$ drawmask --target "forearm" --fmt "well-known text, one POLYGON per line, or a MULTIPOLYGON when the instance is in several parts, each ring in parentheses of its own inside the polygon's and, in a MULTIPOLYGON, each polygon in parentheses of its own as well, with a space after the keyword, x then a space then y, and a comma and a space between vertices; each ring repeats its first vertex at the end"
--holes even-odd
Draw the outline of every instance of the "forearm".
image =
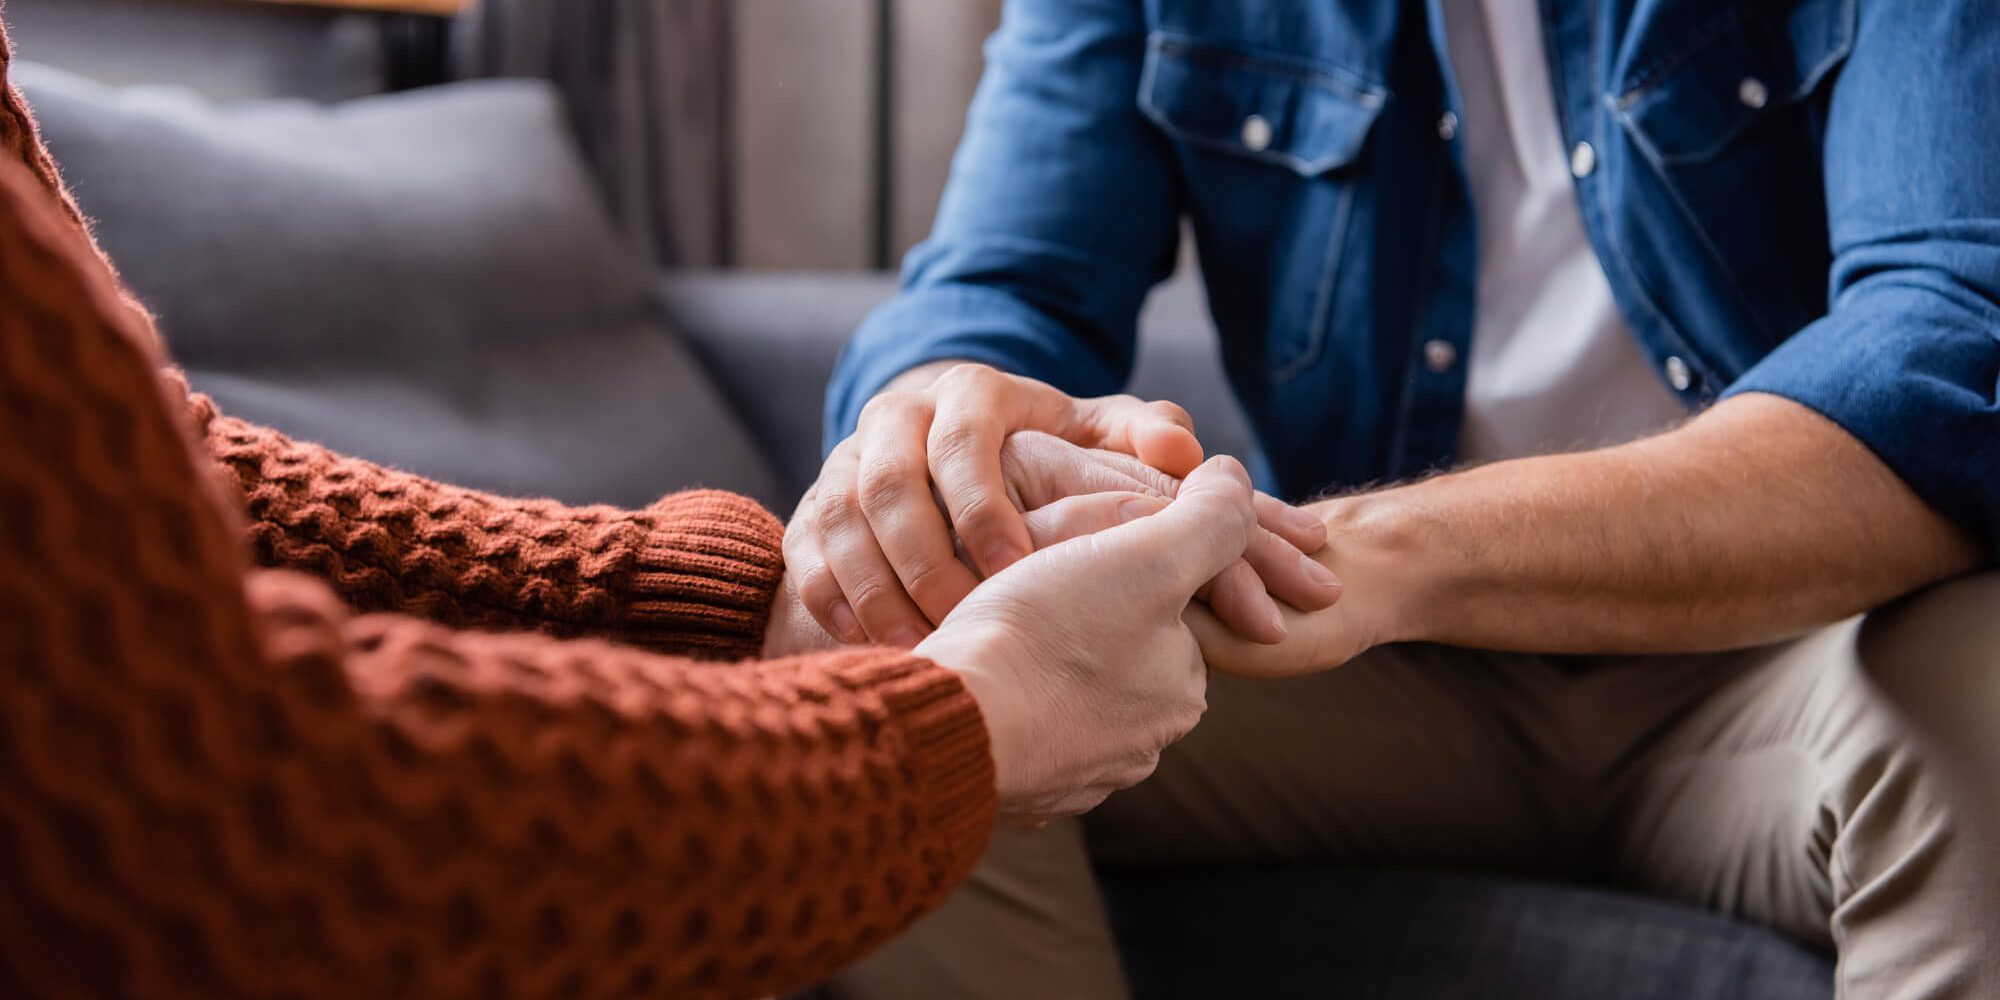
POLYGON ((670 496, 644 511, 570 507, 546 500, 513 500, 441 484, 285 437, 273 430, 217 414, 204 397, 189 402, 209 453, 242 493, 253 553, 262 565, 301 570, 327 580, 348 603, 363 610, 398 611, 461 627, 538 630, 557 635, 593 635, 674 653, 730 660, 756 655, 782 571, 782 525, 751 500, 717 492, 693 492, 670 496))
POLYGON ((1369 641, 1422 640, 1488 648, 1551 652, 1658 652, 1718 649, 1770 641, 1858 613, 1917 587, 1974 567, 1980 556, 1975 542, 1925 505, 1865 447, 1820 415, 1778 397, 1753 395, 1729 400, 1675 431, 1616 448, 1498 463, 1407 486, 1328 501, 1321 506, 1334 539, 1328 556, 1349 586, 1349 600, 1372 604, 1377 629, 1369 641))
MULTIPOLYGON (((957 675, 902 651, 858 649, 720 668, 592 643, 559 643, 537 636, 456 634, 422 623, 378 616, 346 623, 346 669, 372 727, 355 727, 356 745, 322 747, 329 772, 383 760, 367 743, 391 733, 405 755, 370 776, 379 786, 409 791, 347 822, 373 828, 387 871, 423 871, 424 858, 449 857, 465 888, 503 887, 499 895, 481 896, 486 933, 459 947, 532 979, 585 967, 574 993, 609 995, 643 969, 663 996, 767 996, 805 987, 877 946, 939 903, 971 872, 995 825, 996 785, 980 713, 957 675), (552 911, 571 924, 573 946, 551 944, 540 923, 552 911), (534 907, 507 904, 506 885, 533 899, 534 907), (604 953, 599 942, 623 937, 629 951, 604 953), (468 821, 461 829, 435 818, 457 811, 468 821)), ((395 883, 397 931, 417 940, 453 922, 446 893, 395 883)), ((299 861, 291 884, 336 899, 346 868, 299 861)), ((422 992, 447 993, 451 968, 480 964, 463 955, 417 970, 422 992)), ((322 858, 323 845, 305 831, 292 856, 322 858)))

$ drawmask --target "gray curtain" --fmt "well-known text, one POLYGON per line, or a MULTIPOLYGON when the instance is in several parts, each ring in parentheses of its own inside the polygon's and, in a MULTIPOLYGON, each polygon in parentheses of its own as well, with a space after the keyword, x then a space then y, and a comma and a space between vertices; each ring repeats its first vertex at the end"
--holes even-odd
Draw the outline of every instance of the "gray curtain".
POLYGON ((679 267, 713 267, 729 262, 728 196, 730 0, 480 0, 457 24, 458 71, 462 77, 521 76, 549 79, 564 93, 580 144, 598 176, 611 212, 654 263, 679 267))

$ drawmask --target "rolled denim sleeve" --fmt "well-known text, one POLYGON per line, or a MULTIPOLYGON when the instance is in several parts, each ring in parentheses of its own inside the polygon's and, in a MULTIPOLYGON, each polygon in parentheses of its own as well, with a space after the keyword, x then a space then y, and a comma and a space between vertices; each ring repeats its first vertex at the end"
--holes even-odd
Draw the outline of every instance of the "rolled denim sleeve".
POLYGON ((1139 113, 1136 98, 1144 61, 1145 29, 1139 0, 1008 0, 1001 28, 986 46, 987 64, 931 238, 907 255, 900 293, 863 323, 841 356, 829 387, 825 424, 827 449, 851 433, 863 405, 889 380, 912 367, 937 360, 974 360, 1045 381, 1075 395, 1101 395, 1123 387, 1133 364, 1138 313, 1148 291, 1172 271, 1178 232, 1177 181, 1169 147, 1139 113))
POLYGON ((1985 539, 1990 559, 2000 541, 2000 257, 2000 170, 1995 167, 1994 129, 2000 126, 2000 19, 1985 2, 1945 2, 1915 5, 1893 0, 1862 2, 1855 43, 1831 96, 1824 154, 1833 258, 1830 312, 1789 339, 1738 380, 1727 393, 1763 392, 1790 398, 1826 415, 1864 443, 1935 509, 1985 539))

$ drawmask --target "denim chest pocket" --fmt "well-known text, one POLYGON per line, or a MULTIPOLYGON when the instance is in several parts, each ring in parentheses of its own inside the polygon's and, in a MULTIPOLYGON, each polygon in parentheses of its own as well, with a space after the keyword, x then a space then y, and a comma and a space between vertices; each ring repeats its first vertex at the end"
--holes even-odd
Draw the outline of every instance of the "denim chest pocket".
POLYGON ((1660 54, 1631 66, 1605 101, 1643 156, 1650 160, 1672 199, 1773 344, 1824 311, 1824 286, 1831 253, 1799 252, 1816 240, 1825 243, 1826 215, 1821 151, 1828 94, 1854 40, 1857 0, 1794 0, 1776 3, 1720 5, 1716 14, 1694 22, 1656 49, 1660 54))
POLYGON ((1226 333, 1224 348, 1233 365, 1262 364, 1273 382, 1284 382, 1312 366, 1321 356, 1341 286, 1343 252, 1353 220, 1357 168, 1370 133, 1389 97, 1385 88, 1360 74, 1319 60, 1166 32, 1152 35, 1138 97, 1139 109, 1174 143, 1217 322, 1226 333), (1215 295, 1223 286, 1239 293, 1215 295))
POLYGON ((1696 164, 1715 159, 1752 128, 1808 100, 1845 58, 1852 46, 1856 21, 1855 0, 1805 0, 1787 5, 1732 5, 1661 56, 1628 72, 1613 105, 1651 156, 1666 167, 1696 164))

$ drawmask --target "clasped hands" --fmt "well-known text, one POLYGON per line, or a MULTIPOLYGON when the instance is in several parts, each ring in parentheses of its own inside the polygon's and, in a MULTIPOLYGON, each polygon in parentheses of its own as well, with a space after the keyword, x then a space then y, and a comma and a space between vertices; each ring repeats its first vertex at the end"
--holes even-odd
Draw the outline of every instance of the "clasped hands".
POLYGON ((1177 406, 1125 397, 1074 399, 1044 384, 977 365, 957 365, 924 386, 879 394, 864 410, 855 433, 835 449, 796 512, 785 537, 786 585, 773 617, 766 655, 863 641, 909 648, 962 675, 987 720, 1004 815, 1025 823, 1080 812, 1151 773, 1161 751, 1192 728, 1205 708, 1206 666, 1264 677, 1323 667, 1326 625, 1312 616, 1333 610, 1343 587, 1324 559, 1328 532, 1319 515, 1257 493, 1234 458, 1203 459, 1187 413, 1177 406))

